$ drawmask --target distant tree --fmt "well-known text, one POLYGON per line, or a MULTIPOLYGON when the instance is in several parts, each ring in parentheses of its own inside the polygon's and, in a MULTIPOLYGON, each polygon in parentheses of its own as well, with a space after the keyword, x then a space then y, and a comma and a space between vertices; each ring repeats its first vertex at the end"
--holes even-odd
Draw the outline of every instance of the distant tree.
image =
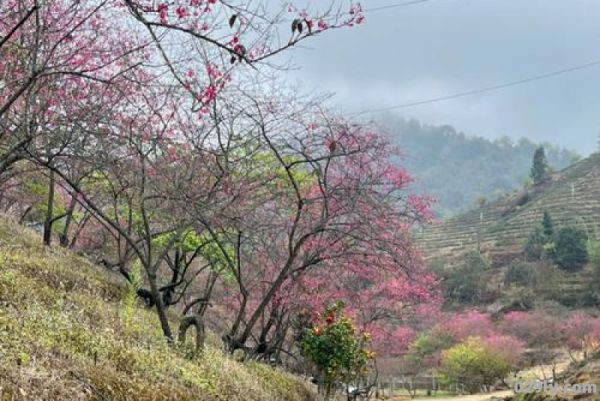
POLYGON ((485 206, 487 202, 487 198, 484 196, 482 196, 477 199, 477 203, 480 209, 481 209, 485 206))
POLYGON ((600 320, 582 312, 574 312, 564 324, 561 330, 565 340, 565 344, 572 360, 576 361, 573 351, 583 351, 583 359, 587 358, 588 351, 597 349, 600 338, 600 320))
POLYGON ((590 238, 589 238, 586 245, 587 249, 588 256, 593 268, 598 271, 600 278, 600 238, 594 235, 590 238))
POLYGON ((513 311, 506 314, 503 318, 499 325, 501 331, 505 334, 514 336, 526 342, 530 347, 537 348, 541 348, 548 347, 553 348, 561 344, 562 337, 561 330, 561 323, 559 318, 553 314, 540 310, 533 311, 513 311))
POLYGON ((478 252, 474 251, 466 254, 462 263, 456 267, 441 269, 437 272, 442 279, 442 288, 447 300, 465 304, 474 304, 480 302, 484 297, 487 291, 487 285, 485 279, 485 274, 489 267, 489 263, 485 257, 478 252))
POLYGON ((545 235, 549 238, 551 238, 554 234, 554 225, 552 219, 550 215, 547 211, 544 211, 542 223, 543 231, 544 235, 545 235))
POLYGON ((440 326, 436 326, 429 331, 420 335, 410 346, 409 351, 404 357, 405 361, 412 366, 417 374, 428 368, 438 368, 440 363, 441 355, 442 351, 448 348, 455 343, 454 338, 440 326))
POLYGON ((524 246, 524 253, 528 260, 540 260, 553 253, 554 245, 553 241, 554 237, 554 225, 551 217, 549 213, 545 211, 543 215, 542 222, 534 227, 529 236, 524 246))
POLYGON ((549 166, 546 158, 544 146, 539 146, 535 151, 533 158, 533 164, 531 170, 531 176, 535 185, 542 183, 548 178, 549 172, 549 166))
POLYGON ((472 336, 477 336, 483 338, 490 336, 494 333, 494 326, 489 315, 475 310, 471 310, 451 315, 449 315, 449 319, 441 324, 441 327, 446 334, 456 341, 456 343, 461 342, 472 336))
POLYGON ((582 268, 588 261, 588 255, 586 247, 587 235, 583 230, 573 227, 566 227, 558 230, 554 244, 553 261, 562 269, 569 271, 576 271, 582 268))
POLYGON ((537 224, 530 233, 524 246, 523 251, 525 256, 528 260, 533 261, 541 260, 544 254, 545 245, 550 241, 544 234, 543 228, 537 224))
POLYGON ((456 384, 463 385, 468 392, 473 393, 483 390, 488 390, 497 381, 502 379, 514 369, 523 349, 522 343, 515 339, 506 337, 485 341, 478 337, 470 337, 466 341, 451 348, 443 353, 441 366, 442 382, 448 384, 456 384))
POLYGON ((536 296, 534 291, 528 286, 513 287, 505 288, 502 294, 502 300, 501 302, 505 310, 512 311, 522 311, 531 310, 534 306, 536 296))

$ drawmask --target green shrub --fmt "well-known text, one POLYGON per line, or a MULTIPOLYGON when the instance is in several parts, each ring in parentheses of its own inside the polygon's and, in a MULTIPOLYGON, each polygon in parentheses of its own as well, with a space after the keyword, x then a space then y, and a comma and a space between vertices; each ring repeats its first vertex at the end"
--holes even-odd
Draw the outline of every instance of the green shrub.
POLYGON ((552 238, 554 235, 554 226, 553 221, 550 215, 546 210, 543 215, 542 224, 543 230, 543 234, 548 238, 552 238))
POLYGON ((526 258, 531 261, 535 261, 543 259, 546 254, 546 246, 551 242, 551 238, 548 238, 544 233, 542 226, 538 225, 531 232, 528 237, 523 249, 526 258))
POLYGON ((530 263, 522 261, 516 261, 511 264, 506 272, 504 277, 504 281, 505 285, 529 286, 534 285, 536 281, 535 266, 530 263))
POLYGON ((588 255, 589 261, 592 265, 593 270, 598 272, 600 277, 600 239, 594 238, 590 238, 587 242, 586 247, 588 255))
POLYGON ((471 252, 466 254, 461 264, 455 267, 437 270, 438 275, 443 279, 442 286, 446 299, 459 303, 466 304, 473 304, 478 303, 485 299, 488 291, 486 279, 486 273, 489 269, 490 265, 486 258, 478 252, 471 252))
POLYGON ((360 335, 351 320, 343 315, 343 304, 339 303, 327 309, 319 321, 307 330, 301 344, 303 352, 319 371, 320 377, 320 386, 324 389, 325 399, 329 398, 333 389, 341 383, 348 383, 366 376, 369 362, 375 355, 365 347, 369 339, 367 334, 360 335))
POLYGON ((572 227, 565 227, 558 231, 554 242, 555 246, 553 256, 553 261, 562 269, 568 271, 576 271, 581 269, 588 261, 588 256, 586 246, 587 236, 584 230, 572 227))
POLYGON ((523 250, 525 255, 528 260, 532 261, 545 259, 552 256, 554 251, 554 223, 549 213, 546 210, 543 214, 542 220, 540 224, 536 225, 529 235, 523 250))
POLYGON ((442 355, 442 360, 440 372, 442 382, 447 385, 456 384, 462 384, 467 392, 474 393, 480 391, 482 386, 491 386, 498 380, 502 379, 509 374, 512 368, 511 364, 501 353, 495 352, 486 347, 478 337, 470 337, 466 341, 447 350, 442 355))

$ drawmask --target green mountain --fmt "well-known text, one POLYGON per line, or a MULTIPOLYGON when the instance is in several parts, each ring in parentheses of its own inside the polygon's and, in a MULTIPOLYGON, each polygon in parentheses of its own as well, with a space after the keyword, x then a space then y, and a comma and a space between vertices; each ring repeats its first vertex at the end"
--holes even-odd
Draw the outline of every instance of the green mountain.
MULTIPOLYGON (((552 263, 551 250, 549 255, 540 261, 528 263, 529 258, 524 254, 524 246, 534 229, 540 226, 545 212, 552 218, 555 233, 565 227, 573 227, 586 233, 588 238, 598 240, 600 233, 600 153, 596 153, 558 172, 552 173, 547 181, 539 185, 531 186, 453 217, 422 228, 416 235, 417 245, 433 267, 441 268, 441 272, 452 271, 452 266, 461 266, 468 262, 473 254, 480 255, 492 266, 480 276, 480 284, 473 285, 486 295, 478 298, 481 304, 488 304, 503 298, 504 305, 512 303, 515 298, 519 298, 520 308, 532 301, 546 300, 559 302, 568 307, 597 305, 598 288, 592 285, 597 275, 590 264, 581 269, 560 269, 552 263), (507 282, 507 277, 512 274, 519 281, 524 281, 516 288, 507 282)), ((464 285, 467 276, 455 276, 456 285, 464 285)), ((463 269, 463 274, 472 274, 474 270, 463 269)))
POLYGON ((402 165, 418 179, 415 188, 418 192, 432 194, 438 200, 435 209, 439 216, 450 216, 467 210, 474 206, 478 198, 494 199, 523 186, 529 175, 534 151, 538 146, 543 145, 550 165, 557 170, 564 168, 578 158, 577 153, 548 144, 538 144, 526 139, 522 139, 515 143, 507 137, 492 141, 479 137, 469 136, 457 131, 451 126, 441 126, 423 125, 416 121, 396 119, 389 116, 382 119, 381 123, 400 147, 404 154, 402 165))
POLYGON ((482 253, 499 256, 518 255, 522 253, 523 246, 533 227, 541 222, 544 211, 548 212, 554 221, 555 227, 574 225, 593 231, 600 223, 600 152, 577 162, 565 169, 554 173, 546 183, 517 191, 502 198, 425 228, 419 236, 419 245, 427 257, 456 256, 479 248, 482 253))

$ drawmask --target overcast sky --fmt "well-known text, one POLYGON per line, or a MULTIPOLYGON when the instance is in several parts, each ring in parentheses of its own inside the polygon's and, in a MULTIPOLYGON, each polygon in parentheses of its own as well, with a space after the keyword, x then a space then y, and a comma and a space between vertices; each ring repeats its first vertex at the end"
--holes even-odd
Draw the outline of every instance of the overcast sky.
MULTIPOLYGON (((367 22, 364 26, 332 32, 307 42, 309 48, 296 51, 292 57, 300 69, 289 73, 289 79, 301 81, 305 88, 336 93, 331 102, 347 112, 378 108, 454 94, 518 80, 600 60, 600 0, 430 0, 414 5, 367 13, 367 22)), ((600 66, 563 75, 468 97, 396 110, 397 115, 431 124, 449 124, 468 134, 494 138, 506 135, 516 139, 524 136, 537 141, 547 140, 587 154, 596 149, 596 141, 600 126, 600 66)), ((407 0, 362 0, 365 9, 405 2, 407 0)))

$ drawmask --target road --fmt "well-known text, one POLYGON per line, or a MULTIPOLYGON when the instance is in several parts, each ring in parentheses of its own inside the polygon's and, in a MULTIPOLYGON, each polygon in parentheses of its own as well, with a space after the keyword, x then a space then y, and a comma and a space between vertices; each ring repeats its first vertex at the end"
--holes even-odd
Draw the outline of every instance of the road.
MULTIPOLYGON (((532 367, 520 372, 518 372, 517 377, 527 378, 536 377, 540 379, 551 377, 553 368, 554 367, 556 374, 559 375, 567 369, 571 361, 564 354, 555 365, 539 365, 532 367)), ((492 398, 502 398, 514 395, 513 390, 502 390, 489 393, 483 393, 477 394, 446 397, 418 397, 414 400, 425 401, 488 401, 492 398)), ((403 401, 410 400, 410 398, 406 396, 402 396, 391 399, 391 401, 403 401)))

